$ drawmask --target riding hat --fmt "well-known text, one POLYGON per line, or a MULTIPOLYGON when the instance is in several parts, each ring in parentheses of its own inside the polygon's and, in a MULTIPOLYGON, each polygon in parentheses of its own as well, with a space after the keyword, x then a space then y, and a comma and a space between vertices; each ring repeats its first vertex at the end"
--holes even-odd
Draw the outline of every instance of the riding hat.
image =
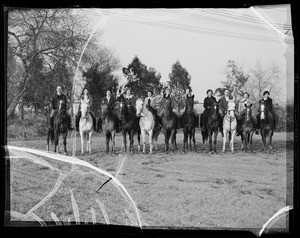
POLYGON ((263 94, 263 96, 267 94, 270 95, 269 91, 264 91, 263 94))
POLYGON ((206 93, 208 94, 210 90, 213 94, 213 91, 210 89, 208 89, 206 93))
POLYGON ((249 98, 249 95, 250 97, 249 93, 245 92, 244 91, 243 95, 247 94, 249 98))

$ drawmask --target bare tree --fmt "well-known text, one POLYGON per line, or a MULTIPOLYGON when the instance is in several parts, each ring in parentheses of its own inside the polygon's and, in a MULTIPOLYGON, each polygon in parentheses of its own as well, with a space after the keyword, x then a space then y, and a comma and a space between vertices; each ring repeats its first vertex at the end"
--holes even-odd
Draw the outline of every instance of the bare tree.
POLYGON ((48 79, 46 83, 47 75, 53 75, 53 72, 58 72, 58 68, 62 71, 56 79, 67 88, 71 86, 70 78, 77 64, 80 54, 85 43, 89 36, 88 26, 84 24, 84 20, 79 18, 73 14, 71 10, 65 9, 40 9, 36 10, 11 10, 8 14, 8 52, 10 60, 8 63, 14 63, 19 72, 9 72, 8 79, 8 88, 14 88, 8 91, 10 102, 7 109, 7 117, 11 115, 20 100, 27 92, 40 90, 44 94, 52 90, 54 82, 55 78, 48 79), (38 74, 43 77, 37 77, 38 74))
POLYGON ((281 72, 277 64, 274 62, 269 66, 265 66, 260 62, 262 61, 257 61, 254 67, 250 69, 250 77, 245 86, 246 91, 250 94, 253 100, 257 102, 261 99, 262 95, 265 90, 269 91, 271 94, 275 95, 279 95, 280 93, 281 72))

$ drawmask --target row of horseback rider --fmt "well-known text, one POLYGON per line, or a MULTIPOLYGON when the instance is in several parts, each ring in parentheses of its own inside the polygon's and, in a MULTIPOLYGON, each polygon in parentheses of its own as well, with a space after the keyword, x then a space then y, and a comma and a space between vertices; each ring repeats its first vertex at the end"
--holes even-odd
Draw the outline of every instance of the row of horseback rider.
MULTIPOLYGON (((228 89, 224 89, 224 96, 217 102, 216 98, 212 95, 213 91, 210 89, 206 91, 207 96, 204 100, 204 107, 205 109, 201 115, 200 126, 203 131, 207 130, 206 124, 210 111, 214 103, 218 103, 220 112, 219 114, 220 130, 222 130, 222 123, 224 115, 226 114, 228 102, 234 100, 228 89)), ((102 100, 102 102, 107 104, 112 112, 114 113, 117 102, 123 101, 131 112, 135 114, 135 98, 131 93, 130 89, 127 89, 125 94, 119 90, 115 98, 110 90, 107 90, 106 95, 102 100)), ((252 107, 253 105, 249 98, 249 94, 245 92, 242 99, 237 104, 235 115, 237 119, 237 134, 238 136, 241 129, 241 118, 243 118, 245 111, 245 106, 247 105, 252 107)), ((163 109, 160 113, 155 109, 156 105, 156 97, 154 97, 153 92, 149 90, 143 104, 147 105, 146 106, 154 115, 156 123, 161 127, 161 119, 164 113, 163 109)), ((53 129, 53 118, 58 109, 59 101, 63 101, 66 110, 67 100, 66 95, 62 93, 62 87, 58 86, 55 94, 52 99, 52 109, 50 117, 50 129, 53 129)), ((171 99, 173 111, 180 119, 186 111, 185 100, 183 100, 184 106, 181 111, 176 104, 175 99, 171 96, 171 92, 168 87, 163 94, 163 99, 160 103, 164 104, 164 99, 171 99)), ((79 128, 80 113, 80 106, 82 102, 88 103, 91 109, 92 103, 92 98, 87 88, 85 88, 80 99, 78 111, 76 115, 76 122, 75 124, 77 132, 79 128)), ((261 100, 266 104, 269 110, 273 115, 275 119, 275 122, 274 129, 278 122, 276 114, 273 108, 273 103, 271 98, 269 97, 270 93, 265 91, 261 100)), ((94 130, 102 130, 101 116, 99 120, 96 124, 96 118, 93 112, 90 110, 90 114, 93 119, 94 130)), ((259 128, 260 120, 258 115, 255 117, 252 113, 252 121, 257 134, 259 128)), ((74 130, 71 126, 71 117, 66 111, 67 117, 68 130, 74 130)), ((190 90, 186 89, 185 98, 194 97, 194 96, 190 90)), ((119 132, 121 123, 117 121, 116 131, 119 132)), ((193 112, 198 122, 199 116, 194 108, 193 112)), ((178 128, 183 127, 183 125, 178 124, 178 128)), ((196 127, 200 127, 197 123, 196 127)))

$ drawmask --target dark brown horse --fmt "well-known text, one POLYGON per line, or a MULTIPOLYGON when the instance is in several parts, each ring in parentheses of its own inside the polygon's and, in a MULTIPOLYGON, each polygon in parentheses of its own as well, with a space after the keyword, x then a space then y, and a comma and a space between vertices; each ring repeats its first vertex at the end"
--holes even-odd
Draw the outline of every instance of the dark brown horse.
POLYGON ((200 124, 202 125, 206 123, 206 130, 202 132, 203 143, 208 140, 209 140, 209 153, 213 153, 213 152, 217 153, 216 145, 218 132, 219 131, 220 123, 219 104, 216 102, 214 102, 210 111, 208 114, 207 121, 203 121, 203 117, 201 117, 201 122, 200 124), (212 148, 212 138, 214 135, 214 148, 212 148))
POLYGON ((178 122, 178 118, 176 114, 173 111, 171 98, 165 98, 164 109, 164 113, 162 116, 162 129, 165 136, 165 145, 166 153, 168 153, 169 147, 169 140, 171 139, 173 153, 177 148, 176 143, 176 138, 178 122))
POLYGON ((254 123, 252 117, 252 105, 245 105, 245 111, 241 119, 241 126, 242 134, 241 132, 242 147, 242 151, 244 148, 246 153, 248 149, 248 145, 250 142, 250 149, 252 153, 253 151, 253 146, 252 148, 253 141, 254 127, 254 123))
POLYGON ((114 153, 115 153, 115 138, 117 123, 118 118, 117 117, 111 109, 107 103, 103 102, 101 106, 101 111, 102 129, 106 139, 106 153, 108 153, 110 149, 110 142, 112 143, 111 146, 111 152, 114 153))
POLYGON ((64 154, 67 154, 66 144, 66 140, 68 133, 68 116, 65 103, 61 100, 59 103, 58 110, 54 112, 53 121, 53 128, 48 130, 47 137, 47 149, 49 152, 49 143, 50 139, 53 145, 54 142, 54 152, 59 152, 59 146, 58 146, 60 134, 63 138, 64 152, 64 154))
POLYGON ((262 150, 267 150, 268 153, 271 148, 272 151, 272 137, 274 133, 275 123, 275 119, 272 113, 269 111, 267 106, 263 100, 260 102, 258 118, 259 118, 259 127, 262 138, 263 143, 262 150), (267 139, 269 139, 269 143, 267 145, 267 139))
POLYGON ((130 144, 129 152, 130 151, 134 151, 133 142, 134 144, 134 134, 138 133, 137 134, 138 144, 140 149, 140 137, 141 131, 138 124, 138 118, 136 115, 135 111, 131 108, 128 107, 123 99, 120 99, 120 102, 118 106, 118 117, 121 123, 121 124, 123 139, 124 150, 126 153, 127 149, 127 141, 126 136, 128 133, 130 144))
POLYGON ((194 111, 194 95, 192 96, 187 98, 186 101, 186 110, 183 115, 181 119, 181 126, 183 129, 184 137, 183 144, 184 142, 183 149, 184 153, 186 148, 187 150, 188 148, 189 147, 191 151, 192 147, 192 143, 190 142, 193 142, 195 151, 196 149, 195 130, 196 127, 198 122, 198 118, 195 115, 193 109, 194 111), (189 144, 188 141, 188 137, 189 139, 189 144))

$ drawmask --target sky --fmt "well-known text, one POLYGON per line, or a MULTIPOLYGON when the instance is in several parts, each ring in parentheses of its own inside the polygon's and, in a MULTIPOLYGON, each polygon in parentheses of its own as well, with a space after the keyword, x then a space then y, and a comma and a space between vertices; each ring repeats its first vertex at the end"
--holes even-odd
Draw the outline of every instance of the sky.
MULTIPOLYGON (((242 66, 246 73, 259 60, 263 65, 267 66, 274 62, 278 65, 282 73, 282 79, 280 85, 281 91, 279 101, 284 102, 293 99, 293 52, 293 45, 290 10, 289 5, 272 5, 274 6, 254 7, 243 9, 219 9, 215 8, 175 9, 82 9, 82 14, 91 19, 95 26, 95 29, 103 31, 101 44, 113 50, 120 61, 122 67, 126 67, 136 55, 148 67, 153 67, 162 75, 161 82, 166 83, 169 79, 172 65, 178 60, 191 76, 191 86, 196 100, 202 102, 206 96, 207 89, 215 89, 221 86, 221 81, 226 80, 225 68, 228 60, 233 60, 242 66)), ((120 78, 120 84, 127 82, 121 71, 115 72, 120 78)))

